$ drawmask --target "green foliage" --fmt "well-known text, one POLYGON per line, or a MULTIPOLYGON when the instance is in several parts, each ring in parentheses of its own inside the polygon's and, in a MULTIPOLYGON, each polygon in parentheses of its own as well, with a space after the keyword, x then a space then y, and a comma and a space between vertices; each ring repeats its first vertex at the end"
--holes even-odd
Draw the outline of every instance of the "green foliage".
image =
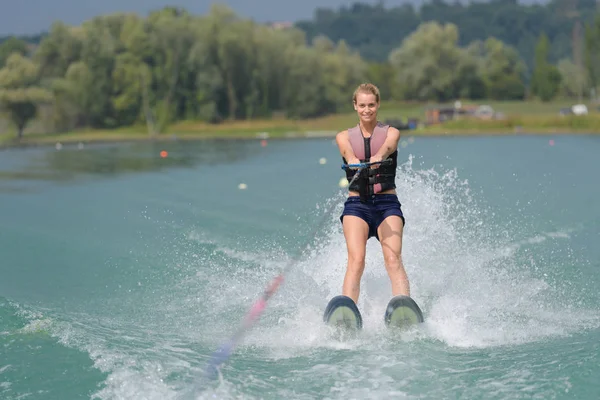
POLYGON ((315 11, 313 20, 297 22, 296 26, 306 32, 308 40, 320 35, 325 35, 334 41, 345 40, 352 48, 357 49, 364 58, 371 61, 385 61, 393 50, 420 25, 427 22, 450 23, 459 27, 461 34, 458 45, 464 47, 475 41, 484 41, 492 36, 516 49, 528 67, 532 69, 534 48, 540 34, 545 31, 553 45, 549 53, 549 60, 553 63, 572 54, 571 38, 574 11, 578 12, 584 22, 590 22, 597 10, 596 0, 578 0, 575 11, 567 9, 571 3, 564 0, 552 0, 545 4, 525 4, 516 0, 497 0, 468 2, 432 0, 424 3, 419 10, 410 5, 385 8, 381 2, 375 5, 356 3, 350 6, 343 6, 336 10, 322 8, 315 11))
POLYGON ((495 131, 499 132, 522 131, 520 132, 567 131, 596 132, 600 131, 600 116, 596 115, 583 116, 571 115, 563 116, 555 115, 551 116, 519 115, 512 116, 504 119, 492 120, 470 119, 464 119, 449 121, 432 129, 440 129, 445 132, 458 132, 465 133, 470 132, 479 133, 483 131, 491 132, 495 131))
POLYGON ((398 86, 397 93, 402 93, 402 98, 409 99, 447 101, 458 98, 479 98, 484 96, 484 85, 477 73, 477 60, 464 49, 458 46, 458 28, 452 24, 441 25, 435 22, 422 24, 414 33, 404 40, 401 47, 393 51, 390 55, 390 62, 394 70, 394 84, 398 86))
POLYGON ((600 13, 598 13, 594 21, 585 27, 585 63, 590 83, 592 88, 598 88, 600 85, 600 13))
POLYGON ((314 21, 303 21, 296 24, 298 28, 306 32, 308 40, 312 41, 314 37, 322 35, 329 37, 333 41, 345 40, 349 46, 358 51, 366 59, 374 61, 385 61, 392 50, 406 37, 416 30, 421 23, 427 21, 419 17, 413 6, 407 5, 390 9, 385 9, 382 3, 375 5, 356 3, 351 6, 342 6, 338 12, 328 9, 316 9, 314 21))
POLYGON ((41 34, 30 35, 14 36, 6 36, 0 37, 0 44, 4 43, 6 41, 13 39, 17 39, 24 42, 29 45, 38 45, 42 39, 44 37, 48 34, 44 33, 41 33, 41 34))
POLYGON ((480 41, 473 42, 468 48, 469 54, 477 58, 478 61, 479 73, 485 84, 486 90, 485 97, 496 100, 516 100, 525 98, 526 89, 523 79, 527 68, 515 49, 507 45, 495 38, 491 37, 484 42, 480 41))
POLYGON ((57 77, 64 76, 70 64, 77 61, 81 58, 81 52, 83 43, 86 39, 84 29, 77 27, 70 27, 60 22, 56 22, 52 27, 49 33, 40 43, 36 50, 33 58, 40 65, 40 72, 42 77, 57 77))
POLYGON ((581 101, 589 84, 589 78, 587 69, 582 66, 578 66, 569 59, 563 59, 558 63, 557 67, 561 77, 560 94, 568 98, 576 98, 581 101))
POLYGON ((39 81, 38 66, 18 53, 13 53, 7 60, 6 65, 0 71, 0 108, 5 110, 9 114, 10 118, 17 128, 19 138, 22 137, 24 128, 29 121, 35 117, 38 105, 52 101, 52 96, 50 92, 38 86, 39 81))
POLYGON ((393 80, 394 70, 389 62, 373 62, 368 64, 366 74, 366 80, 378 86, 380 90, 380 95, 382 100, 390 100, 393 96, 391 83, 393 80))
POLYGON ((28 45, 24 40, 18 39, 14 37, 11 37, 6 40, 0 43, 0 68, 4 67, 5 64, 8 58, 11 54, 16 53, 23 55, 27 54, 28 50, 28 45))
POLYGON ((543 101, 550 101, 555 97, 559 90, 562 77, 559 71, 555 66, 548 63, 549 42, 546 35, 542 34, 539 39, 538 43, 535 50, 535 65, 532 78, 531 87, 532 94, 536 95, 543 101))

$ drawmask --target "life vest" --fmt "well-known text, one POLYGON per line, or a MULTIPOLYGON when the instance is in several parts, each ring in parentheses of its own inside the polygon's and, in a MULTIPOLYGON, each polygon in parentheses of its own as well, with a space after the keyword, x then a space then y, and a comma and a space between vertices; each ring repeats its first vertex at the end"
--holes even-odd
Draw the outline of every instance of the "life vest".
MULTIPOLYGON (((360 171, 360 176, 350 185, 349 190, 359 192, 362 201, 364 201, 370 196, 387 190, 396 189, 395 180, 397 165, 397 149, 389 157, 393 162, 381 165, 377 168, 366 168, 360 171)), ((371 156, 377 153, 386 140, 389 126, 378 123, 370 137, 364 137, 359 125, 352 128, 348 129, 348 135, 351 146, 356 157, 362 162, 369 162, 371 156)), ((357 171, 352 169, 346 169, 346 176, 349 183, 352 179, 357 171)), ((342 156, 344 164, 348 162, 342 156)))

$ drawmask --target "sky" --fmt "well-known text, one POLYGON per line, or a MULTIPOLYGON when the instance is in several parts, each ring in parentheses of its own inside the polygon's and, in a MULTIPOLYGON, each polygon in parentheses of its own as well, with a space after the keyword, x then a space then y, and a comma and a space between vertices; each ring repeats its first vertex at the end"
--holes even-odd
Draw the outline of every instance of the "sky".
MULTIPOLYGON (((23 35, 34 34, 47 31, 53 22, 59 20, 70 25, 79 25, 84 21, 98 15, 116 12, 135 12, 145 16, 149 11, 168 6, 177 6, 182 7, 194 14, 205 14, 215 1, 208 0, 90 0, 0 0, 0 35, 23 35)), ((337 8, 343 5, 350 5, 356 2, 371 3, 377 3, 379 0, 353 0, 349 1, 339 0, 220 0, 219 2, 228 5, 240 16, 251 18, 259 22, 280 21, 294 21, 311 19, 316 8, 337 8)), ((384 0, 384 4, 388 7, 409 3, 417 5, 426 0, 384 0)), ((544 2, 544 0, 521 0, 522 3, 544 2)))

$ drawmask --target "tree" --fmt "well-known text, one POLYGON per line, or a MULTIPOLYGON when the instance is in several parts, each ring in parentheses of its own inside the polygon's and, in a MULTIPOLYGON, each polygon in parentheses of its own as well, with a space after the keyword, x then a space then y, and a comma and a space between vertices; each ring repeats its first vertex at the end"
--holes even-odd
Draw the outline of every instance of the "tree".
POLYGON ((482 78, 485 83, 486 89, 486 97, 497 100, 510 100, 523 99, 525 95, 525 85, 523 81, 526 71, 526 66, 515 49, 492 37, 487 39, 485 42, 479 41, 473 42, 468 48, 469 53, 477 59, 479 68, 478 73, 482 78))
POLYGON ((382 100, 388 100, 392 98, 392 92, 390 84, 394 79, 394 70, 389 61, 384 62, 374 62, 368 63, 367 68, 366 77, 368 81, 378 86, 380 90, 380 95, 382 100))
POLYGON ((1 43, 0 44, 0 68, 4 67, 5 64, 9 56, 13 53, 17 53, 22 55, 26 55, 28 51, 28 46, 26 42, 20 39, 13 37, 11 37, 1 43))
POLYGON ((80 60, 82 45, 85 38, 85 31, 80 27, 70 27, 60 21, 53 24, 48 36, 44 37, 40 43, 33 56, 34 61, 39 65, 41 76, 50 78, 63 77, 71 63, 80 60))
POLYGON ((455 98, 464 97, 476 98, 481 97, 484 87, 483 83, 477 75, 477 66, 475 58, 466 51, 458 46, 458 28, 452 24, 442 25, 436 22, 424 23, 411 35, 403 41, 401 46, 390 53, 390 62, 394 70, 395 78, 394 82, 405 99, 448 101, 455 98))
POLYGON ((50 91, 39 86, 39 70, 38 66, 28 59, 17 53, 13 53, 8 59, 4 68, 0 69, 0 107, 6 110, 10 118, 17 128, 17 132, 19 140, 22 138, 24 129, 28 122, 36 116, 37 110, 40 104, 51 102, 53 97, 50 91))
POLYGON ((585 63, 591 87, 595 90, 600 86, 600 13, 597 14, 593 24, 586 25, 585 30, 585 63))
POLYGON ((88 93, 87 89, 93 82, 94 77, 87 65, 83 62, 72 62, 63 78, 55 78, 51 80, 50 89, 52 90, 54 97, 52 117, 52 122, 56 131, 63 132, 89 125, 89 102, 92 100, 88 93))
POLYGON ((161 10, 151 13, 148 19, 148 38, 153 51, 153 64, 151 70, 153 78, 153 85, 155 94, 153 107, 157 116, 158 130, 163 133, 170 123, 183 114, 179 108, 182 100, 182 92, 185 87, 194 83, 188 81, 189 77, 188 62, 190 52, 197 38, 196 33, 193 29, 192 16, 185 10, 173 7, 166 7, 161 10))
POLYGON ((539 97, 543 101, 550 101, 555 97, 559 89, 561 81, 561 75, 557 68, 553 65, 549 64, 548 60, 549 44, 548 38, 545 34, 541 34, 535 49, 535 60, 534 69, 532 77, 531 88, 532 94, 539 97))
POLYGON ((248 38, 246 34, 243 38, 239 19, 229 7, 214 5, 209 13, 202 22, 200 27, 202 40, 198 41, 193 51, 197 59, 201 57, 217 71, 227 99, 227 116, 231 121, 239 116, 240 104, 236 83, 245 78, 240 73, 240 69, 246 61, 244 55, 247 49, 244 45, 248 38), (244 39, 243 43, 240 39, 244 39))
POLYGON ((558 69, 561 75, 560 93, 564 96, 578 99, 578 101, 582 101, 584 92, 588 85, 589 78, 588 77, 588 71, 583 67, 577 65, 569 59, 563 59, 558 64, 558 69))

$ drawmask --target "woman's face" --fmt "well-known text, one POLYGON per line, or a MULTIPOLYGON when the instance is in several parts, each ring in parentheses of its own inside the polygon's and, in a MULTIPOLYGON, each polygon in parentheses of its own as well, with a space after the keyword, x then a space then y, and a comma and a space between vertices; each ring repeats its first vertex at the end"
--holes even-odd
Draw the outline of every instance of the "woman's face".
POLYGON ((354 107, 361 121, 366 122, 371 122, 377 119, 377 112, 379 105, 374 94, 366 93, 358 93, 356 98, 356 102, 354 103, 354 107))

